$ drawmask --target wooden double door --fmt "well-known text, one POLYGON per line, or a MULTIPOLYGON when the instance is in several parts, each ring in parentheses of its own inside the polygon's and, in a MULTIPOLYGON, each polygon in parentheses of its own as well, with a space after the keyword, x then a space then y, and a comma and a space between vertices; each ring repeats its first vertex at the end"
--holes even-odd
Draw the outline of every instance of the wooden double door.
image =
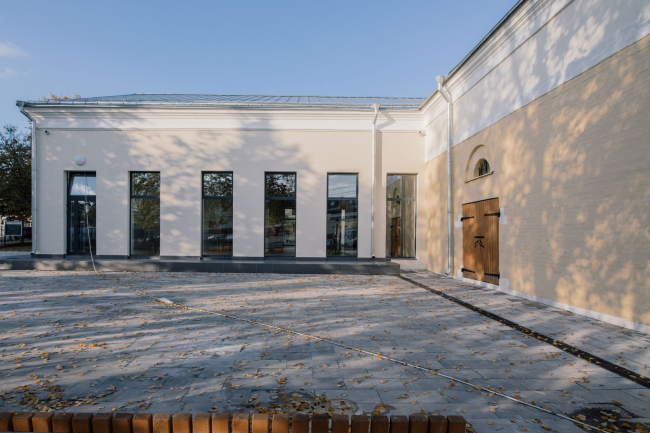
POLYGON ((498 198, 490 199, 462 205, 463 241, 463 277, 498 285, 500 276, 499 263, 499 223, 500 211, 498 198))

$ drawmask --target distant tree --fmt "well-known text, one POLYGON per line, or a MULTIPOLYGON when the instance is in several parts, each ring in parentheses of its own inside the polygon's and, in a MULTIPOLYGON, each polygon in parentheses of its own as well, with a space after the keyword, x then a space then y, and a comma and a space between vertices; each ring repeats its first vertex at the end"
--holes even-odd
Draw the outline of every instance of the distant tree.
POLYGON ((31 217, 31 135, 19 132, 17 127, 12 125, 6 125, 0 132, 0 215, 18 220, 25 221, 31 217))

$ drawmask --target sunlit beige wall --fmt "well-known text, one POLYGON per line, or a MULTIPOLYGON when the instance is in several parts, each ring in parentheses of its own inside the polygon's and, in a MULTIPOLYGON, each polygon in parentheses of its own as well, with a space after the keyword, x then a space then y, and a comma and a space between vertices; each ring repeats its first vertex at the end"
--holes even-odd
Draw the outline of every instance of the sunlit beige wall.
MULTIPOLYGON (((498 196, 507 217, 507 224, 500 226, 500 269, 511 290, 648 325, 650 320, 650 38, 646 37, 568 82, 459 144, 452 149, 453 170, 454 220, 458 219, 462 204, 498 196), (466 182, 467 163, 473 151, 483 144, 491 156, 492 175, 466 182)), ((429 248, 428 268, 437 271, 446 270, 445 206, 446 202, 446 153, 427 163, 427 224, 429 248)), ((462 265, 462 229, 454 228, 454 275, 462 265)), ((447 116, 443 115, 433 121, 441 128, 447 116)))
MULTIPOLYGON (((201 171, 234 171, 234 256, 259 257, 264 256, 264 171, 297 171, 297 257, 325 257, 326 227, 326 189, 328 172, 359 173, 359 210, 358 257, 370 257, 371 147, 371 131, 165 130, 79 130, 48 128, 49 136, 39 131, 38 138, 38 254, 65 254, 66 171, 95 171, 97 175, 97 255, 129 255, 129 171, 161 171, 161 256, 201 256, 201 171), (75 155, 82 155, 87 159, 83 168, 74 165, 75 155)), ((389 171, 417 172, 423 169, 423 146, 416 133, 384 132, 387 156, 394 159, 401 149, 418 154, 398 164, 390 162, 385 165, 389 171)), ((379 199, 376 204, 378 224, 376 230, 384 230, 385 207, 379 199)), ((379 189, 385 176, 379 159, 377 175, 379 189)), ((376 257, 385 257, 383 244, 376 247, 376 257)))

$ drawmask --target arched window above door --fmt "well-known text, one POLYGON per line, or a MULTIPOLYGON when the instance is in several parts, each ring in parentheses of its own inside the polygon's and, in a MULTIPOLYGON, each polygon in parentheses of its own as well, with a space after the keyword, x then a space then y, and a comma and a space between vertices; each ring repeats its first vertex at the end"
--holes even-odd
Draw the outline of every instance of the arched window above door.
POLYGON ((472 152, 467 162, 465 180, 467 182, 485 176, 492 174, 494 170, 492 157, 488 149, 485 145, 478 145, 472 152))

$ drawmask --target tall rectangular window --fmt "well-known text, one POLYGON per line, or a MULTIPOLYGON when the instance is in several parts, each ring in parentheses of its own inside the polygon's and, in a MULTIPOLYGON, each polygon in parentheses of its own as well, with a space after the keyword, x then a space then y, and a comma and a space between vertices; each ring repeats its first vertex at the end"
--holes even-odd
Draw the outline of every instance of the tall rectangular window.
POLYGON ((416 196, 417 192, 416 185, 416 175, 388 175, 387 180, 387 212, 386 225, 387 229, 386 238, 386 256, 400 258, 415 258, 416 252, 416 217, 417 209, 416 196))
POLYGON ((70 172, 69 179, 67 209, 67 253, 71 255, 96 253, 96 173, 70 172))
POLYGON ((233 250, 233 174, 230 172, 204 172, 202 178, 203 202, 203 255, 208 256, 232 256, 233 250))
POLYGON ((280 256, 295 257, 296 253, 296 173, 265 173, 265 256, 275 257, 280 256))
POLYGON ((327 191, 326 250, 328 257, 357 257, 358 222, 358 174, 328 174, 327 191))
POLYGON ((131 255, 144 255, 151 256, 160 254, 160 172, 131 172, 131 255))

